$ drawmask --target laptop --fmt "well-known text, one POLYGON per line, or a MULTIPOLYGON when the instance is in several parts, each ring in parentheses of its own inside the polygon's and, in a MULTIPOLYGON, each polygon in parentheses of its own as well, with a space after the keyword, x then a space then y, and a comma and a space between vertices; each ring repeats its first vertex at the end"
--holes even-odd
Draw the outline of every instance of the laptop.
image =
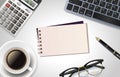
POLYGON ((41 2, 41 0, 0 0, 0 46, 7 41, 15 38, 15 37, 19 32, 27 21, 31 16, 41 2))
POLYGON ((115 25, 120 26, 120 0, 68 0, 66 1, 65 10, 67 12, 78 16, 85 17, 91 19, 93 19, 95 21, 97 20, 99 23, 99 20, 104 22, 111 23, 109 24, 107 25, 111 25, 110 24, 115 25))

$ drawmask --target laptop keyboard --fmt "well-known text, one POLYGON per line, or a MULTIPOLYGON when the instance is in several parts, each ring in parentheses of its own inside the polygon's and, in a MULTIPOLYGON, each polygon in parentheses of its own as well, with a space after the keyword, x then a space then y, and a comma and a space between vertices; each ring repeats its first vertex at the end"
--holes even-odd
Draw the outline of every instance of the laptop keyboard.
POLYGON ((77 15, 82 15, 96 19, 98 19, 112 24, 120 26, 120 0, 68 0, 67 3, 66 8, 65 6, 66 11, 68 11, 70 13, 77 15))
POLYGON ((21 9, 16 5, 10 1, 7 3, 6 3, 4 7, 2 7, 4 8, 0 10, 0 24, 2 27, 3 28, 6 30, 8 30, 6 31, 13 35, 15 35, 19 30, 22 26, 22 25, 26 19, 29 15, 30 14, 28 14, 24 11, 21 9))

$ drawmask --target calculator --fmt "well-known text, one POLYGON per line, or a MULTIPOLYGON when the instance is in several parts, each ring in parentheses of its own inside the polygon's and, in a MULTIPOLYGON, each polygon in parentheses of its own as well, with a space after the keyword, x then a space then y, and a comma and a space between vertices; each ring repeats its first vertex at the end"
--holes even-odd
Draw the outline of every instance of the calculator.
POLYGON ((8 33, 14 37, 19 32, 26 22, 30 17, 36 9, 41 2, 41 0, 0 0, 0 27, 1 27, 8 33))

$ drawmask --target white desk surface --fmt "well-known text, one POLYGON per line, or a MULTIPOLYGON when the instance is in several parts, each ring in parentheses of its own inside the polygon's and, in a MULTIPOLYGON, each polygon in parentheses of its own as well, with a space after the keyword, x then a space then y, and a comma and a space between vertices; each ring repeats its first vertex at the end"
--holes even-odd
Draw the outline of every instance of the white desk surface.
POLYGON ((38 54, 38 66, 35 72, 32 76, 33 77, 59 77, 59 73, 60 73, 66 69, 71 67, 76 66, 76 67, 84 65, 87 62, 94 59, 104 59, 103 65, 105 66, 105 69, 99 77, 120 77, 120 60, 118 59, 112 54, 95 39, 96 36, 100 37, 102 39, 106 42, 117 51, 120 53, 120 27, 116 26, 115 27, 109 24, 105 24, 93 21, 86 18, 76 16, 65 12, 64 9, 65 4, 66 0, 42 0, 42 2, 40 5, 28 21, 20 32, 15 39, 24 41, 29 44, 30 44, 36 53, 38 52, 37 47, 37 42, 36 29, 37 27, 53 25, 58 24, 69 22, 78 21, 84 20, 83 21, 88 24, 88 31, 89 41, 90 53, 88 54, 67 55, 61 56, 41 57, 38 54))

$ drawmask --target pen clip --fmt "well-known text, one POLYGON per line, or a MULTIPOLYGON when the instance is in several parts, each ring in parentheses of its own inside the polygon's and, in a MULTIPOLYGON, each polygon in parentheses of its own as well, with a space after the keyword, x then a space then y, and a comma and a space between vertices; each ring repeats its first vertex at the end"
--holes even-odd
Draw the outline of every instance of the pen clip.
POLYGON ((116 57, 120 59, 120 54, 116 51, 115 50, 114 54, 116 57))

